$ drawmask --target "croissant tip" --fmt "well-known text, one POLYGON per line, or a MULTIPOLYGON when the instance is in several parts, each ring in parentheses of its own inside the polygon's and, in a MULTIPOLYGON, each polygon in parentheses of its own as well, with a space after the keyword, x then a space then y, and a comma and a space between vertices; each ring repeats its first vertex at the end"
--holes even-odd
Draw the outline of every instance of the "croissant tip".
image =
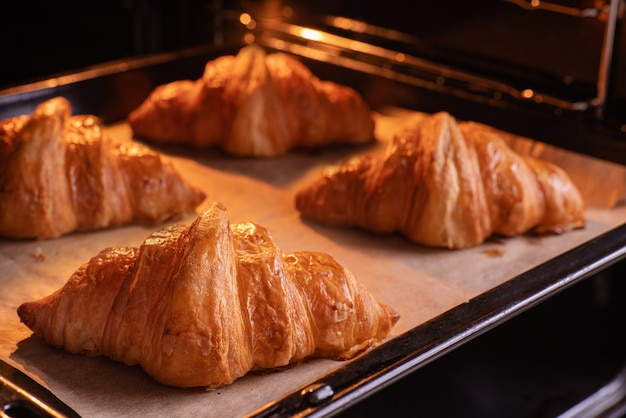
POLYGON ((392 328, 398 322, 400 318, 400 314, 394 309, 387 305, 385 305, 385 307, 389 315, 391 322, 392 328))
POLYGON ((31 302, 26 302, 18 306, 17 313, 22 323, 24 323, 27 327, 31 328, 34 322, 34 318, 33 303, 31 302))

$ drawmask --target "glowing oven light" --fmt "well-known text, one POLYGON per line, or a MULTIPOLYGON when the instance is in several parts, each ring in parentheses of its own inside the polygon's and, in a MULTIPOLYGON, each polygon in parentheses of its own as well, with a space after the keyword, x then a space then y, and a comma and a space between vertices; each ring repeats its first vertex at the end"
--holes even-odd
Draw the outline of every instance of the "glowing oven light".
POLYGON ((306 39, 317 41, 321 40, 322 36, 322 33, 316 30, 311 29, 307 28, 302 28, 300 31, 300 36, 301 36, 306 39))
POLYGON ((251 21, 252 20, 251 16, 247 13, 242 13, 239 18, 241 24, 242 23, 244 25, 248 25, 251 21))
POLYGON ((241 24, 242 24, 249 29, 253 29, 256 27, 256 23, 248 13, 243 13, 239 16, 239 20, 241 24))

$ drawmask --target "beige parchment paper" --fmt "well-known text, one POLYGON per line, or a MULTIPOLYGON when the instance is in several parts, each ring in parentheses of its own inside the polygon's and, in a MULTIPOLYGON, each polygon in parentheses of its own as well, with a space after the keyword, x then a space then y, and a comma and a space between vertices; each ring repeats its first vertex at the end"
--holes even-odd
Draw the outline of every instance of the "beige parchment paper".
MULTIPOLYGON (((626 212, 623 202, 626 173, 624 167, 570 153, 525 139, 509 135, 514 148, 557 162, 568 170, 588 199, 586 228, 559 236, 539 237, 527 236, 489 241, 478 247, 457 251, 427 248, 410 243, 399 236, 377 236, 358 230, 334 229, 301 219, 294 206, 294 192, 320 174, 323 166, 337 163, 353 154, 381 152, 391 135, 420 114, 399 109, 392 109, 376 115, 378 144, 355 148, 348 147, 312 152, 295 152, 283 157, 264 160, 227 157, 215 151, 201 151, 170 147, 158 148, 181 172, 188 181, 204 189, 209 196, 198 212, 217 199, 226 205, 231 222, 253 221, 267 227, 284 251, 314 250, 327 252, 355 273, 356 277, 381 301, 395 308, 402 315, 390 339, 531 268, 626 222, 626 212), (581 164, 585 164, 585 172, 580 174, 581 164)), ((130 226, 111 230, 74 234, 49 241, 26 241, 0 239, 0 357, 45 386, 84 417, 177 416, 243 416, 346 363, 320 359, 308 361, 295 367, 265 374, 250 374, 225 387, 215 390, 171 388, 158 384, 136 367, 129 367, 102 357, 94 358, 68 354, 37 340, 19 320, 15 309, 23 302, 45 296, 62 286, 75 269, 105 247, 139 245, 154 229, 140 226, 130 226)), ((128 124, 120 123, 105 128, 111 137, 132 140, 128 124)), ((192 216, 177 223, 191 223, 192 216)))

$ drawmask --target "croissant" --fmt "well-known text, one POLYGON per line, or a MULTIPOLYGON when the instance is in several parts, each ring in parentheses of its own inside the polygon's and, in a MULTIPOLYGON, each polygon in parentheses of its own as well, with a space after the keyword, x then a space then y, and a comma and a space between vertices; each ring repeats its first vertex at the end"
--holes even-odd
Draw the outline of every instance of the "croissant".
POLYGON ((156 231, 145 240, 139 248, 107 248, 79 268, 62 288, 41 300, 23 303, 18 309, 19 318, 35 333, 51 345, 62 347, 69 352, 106 356, 129 365, 139 364, 154 379, 164 384, 179 387, 203 386, 213 388, 229 384, 249 371, 278 368, 313 356, 346 359, 380 343, 388 334, 400 316, 391 308, 378 302, 351 273, 327 254, 306 251, 283 254, 266 228, 251 222, 230 224, 224 205, 215 203, 189 226, 176 225, 156 231))
POLYGON ((334 226, 357 227, 378 233, 400 233, 413 242, 428 246, 458 249, 479 245, 492 235, 513 236, 531 232, 544 234, 559 233, 584 226, 585 203, 579 191, 562 169, 548 162, 516 154, 495 130, 473 122, 459 122, 445 111, 419 119, 394 137, 383 155, 366 155, 346 160, 338 166, 327 168, 320 177, 297 192, 295 206, 303 216, 334 226))
POLYGON ((335 143, 361 144, 373 141, 374 120, 370 110, 359 94, 349 87, 318 79, 295 57, 282 53, 267 54, 260 46, 250 45, 241 49, 237 55, 223 56, 207 63, 202 77, 196 81, 180 80, 158 86, 142 104, 128 115, 128 121, 135 135, 154 142, 187 144, 202 148, 217 147, 229 154, 237 156, 270 157, 283 155, 293 148, 316 148, 335 143))
POLYGON ((53 238, 78 230, 92 230, 121 225, 131 222, 160 223, 193 211, 205 197, 203 192, 186 184, 171 164, 164 162, 158 154, 137 143, 113 143, 103 132, 98 120, 92 115, 71 115, 71 106, 65 98, 57 97, 38 105, 31 114, 0 121, 0 235, 13 238, 31 238, 44 239, 53 238))

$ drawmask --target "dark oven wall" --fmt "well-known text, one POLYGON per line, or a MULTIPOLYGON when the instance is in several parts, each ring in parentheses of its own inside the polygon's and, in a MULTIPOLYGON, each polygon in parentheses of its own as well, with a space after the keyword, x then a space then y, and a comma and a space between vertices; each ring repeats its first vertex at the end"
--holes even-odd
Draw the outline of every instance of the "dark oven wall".
MULTIPOLYGON (((301 0, 182 0, 175 2, 160 0, 95 0, 78 4, 65 1, 47 2, 33 6, 26 2, 9 2, 3 6, 4 21, 0 28, 0 39, 3 58, 0 62, 0 90, 59 74, 81 70, 96 64, 221 42, 231 34, 227 22, 234 22, 243 10, 257 17, 281 17, 302 25, 318 25, 320 16, 345 16, 371 23, 379 28, 391 28, 409 35, 410 40, 400 44, 358 33, 342 33, 355 39, 373 43, 517 86, 534 89, 574 101, 588 101, 597 93, 597 82, 605 22, 602 12, 598 18, 584 18, 543 10, 528 11, 524 8, 525 0, 491 0, 432 2, 420 2, 409 8, 402 0, 386 0, 383 8, 379 2, 360 2, 353 0, 323 0, 312 2, 301 0)), ((500 115, 461 104, 458 117, 476 119, 519 134, 619 162, 626 162, 626 32, 622 25, 623 3, 616 31, 616 53, 613 60, 606 112, 597 131, 594 116, 586 114, 572 122, 549 113, 530 126, 525 116, 506 124, 511 112, 500 115)), ((567 10, 594 9, 602 0, 552 0, 549 4, 561 5, 567 10)), ((420 102, 414 107, 425 111, 454 110, 447 97, 439 98, 441 105, 436 101, 422 101, 432 104, 430 109, 420 102)), ((382 91, 390 91, 383 82, 382 91)))
MULTIPOLYGON (((416 40, 411 46, 412 52, 433 60, 521 85, 538 85, 555 93, 571 99, 588 98, 594 94, 605 25, 602 18, 578 18, 555 12, 525 10, 512 1, 479 0, 475 1, 452 0, 444 2, 420 2, 410 7, 401 0, 386 0, 383 8, 379 2, 362 2, 354 0, 326 0, 311 2, 300 0, 271 1, 233 0, 184 0, 173 2, 162 0, 95 0, 88 2, 46 2, 34 6, 26 2, 10 2, 3 6, 3 15, 8 17, 0 28, 1 45, 3 58, 0 62, 0 88, 23 83, 52 74, 70 71, 108 61, 173 50, 214 41, 220 24, 216 16, 221 9, 246 10, 262 15, 289 7, 296 21, 307 22, 307 16, 321 15, 347 16, 383 27, 395 29, 414 36, 416 40)), ((616 41, 616 53, 612 73, 609 110, 620 120, 626 121, 626 35, 619 19, 616 41)), ((593 0, 562 1, 567 8, 592 8, 603 2, 593 0)))
POLYGON ((82 2, 61 1, 35 3, 18 1, 4 2, 2 13, 5 18, 0 26, 0 45, 2 56, 0 63, 0 89, 39 80, 52 75, 78 71, 90 66, 106 62, 164 52, 169 52, 212 42, 215 31, 215 11, 222 8, 222 2, 210 0, 94 0, 82 2))

